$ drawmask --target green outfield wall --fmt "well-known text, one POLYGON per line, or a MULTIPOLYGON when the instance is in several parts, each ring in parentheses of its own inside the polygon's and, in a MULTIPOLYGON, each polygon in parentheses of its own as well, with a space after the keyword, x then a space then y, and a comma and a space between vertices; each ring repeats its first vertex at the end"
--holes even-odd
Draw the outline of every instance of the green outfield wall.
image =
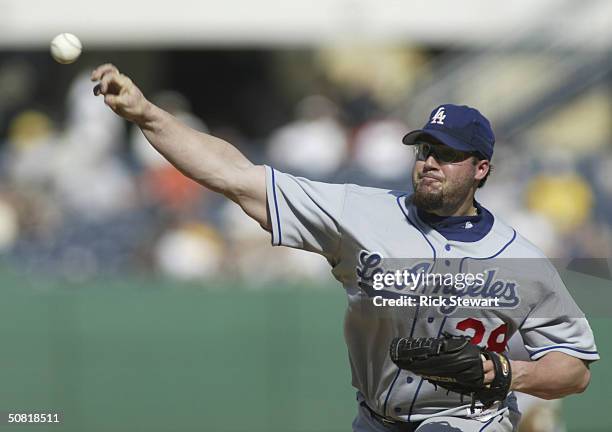
MULTIPOLYGON (((355 395, 350 383, 350 372, 342 335, 345 295, 339 287, 276 286, 255 290, 219 282, 198 286, 139 279, 98 281, 94 283, 68 285, 41 280, 26 280, 6 271, 0 278, 2 300, 0 304, 0 411, 31 412, 63 412, 64 424, 51 426, 0 426, 0 431, 130 431, 299 432, 348 431, 355 412, 355 395)), ((612 319, 596 318, 592 322, 603 360, 593 366, 593 383, 585 394, 567 398, 563 408, 569 431, 611 431, 612 422, 609 412, 612 405, 611 391, 612 319)))

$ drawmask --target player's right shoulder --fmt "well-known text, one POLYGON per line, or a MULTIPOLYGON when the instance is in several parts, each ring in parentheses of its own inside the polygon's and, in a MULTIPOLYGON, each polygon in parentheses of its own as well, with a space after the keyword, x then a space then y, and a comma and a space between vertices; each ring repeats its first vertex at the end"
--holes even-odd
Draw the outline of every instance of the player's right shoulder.
POLYGON ((346 202, 351 203, 355 206, 362 207, 367 207, 381 210, 385 209, 389 206, 397 208, 399 201, 403 200, 411 195, 411 193, 404 191, 373 187, 363 186, 349 183, 345 185, 346 187, 346 202))
POLYGON ((405 196, 410 195, 405 191, 400 191, 388 189, 371 187, 348 183, 345 185, 347 189, 347 194, 351 194, 355 196, 360 196, 371 197, 378 196, 384 198, 401 196, 405 196))

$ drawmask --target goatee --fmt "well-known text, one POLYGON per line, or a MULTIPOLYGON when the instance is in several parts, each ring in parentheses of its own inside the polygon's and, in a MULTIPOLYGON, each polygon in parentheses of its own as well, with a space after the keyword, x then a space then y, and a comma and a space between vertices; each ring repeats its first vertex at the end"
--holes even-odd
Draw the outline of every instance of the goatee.
POLYGON ((416 187, 412 199, 413 204, 418 208, 424 211, 429 212, 436 211, 442 209, 444 205, 444 195, 442 191, 438 193, 429 193, 421 191, 416 187))

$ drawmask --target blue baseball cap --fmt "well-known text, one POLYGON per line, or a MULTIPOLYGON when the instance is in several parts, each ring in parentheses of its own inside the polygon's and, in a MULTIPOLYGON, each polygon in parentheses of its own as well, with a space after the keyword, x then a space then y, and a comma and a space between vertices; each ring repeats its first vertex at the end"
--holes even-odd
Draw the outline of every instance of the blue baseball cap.
POLYGON ((458 150, 470 152, 478 152, 488 160, 492 159, 495 140, 494 134, 490 123, 478 110, 464 105, 443 104, 434 109, 431 113, 429 122, 421 129, 412 131, 405 135, 402 140, 404 144, 411 145, 428 136, 432 137, 443 144, 458 150))

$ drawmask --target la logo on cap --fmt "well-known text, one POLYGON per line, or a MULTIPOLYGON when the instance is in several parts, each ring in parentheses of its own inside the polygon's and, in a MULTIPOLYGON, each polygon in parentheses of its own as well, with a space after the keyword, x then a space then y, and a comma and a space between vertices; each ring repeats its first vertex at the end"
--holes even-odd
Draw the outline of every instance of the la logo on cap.
POLYGON ((432 118, 430 123, 443 125, 446 117, 445 113, 445 109, 444 107, 440 107, 432 118))

